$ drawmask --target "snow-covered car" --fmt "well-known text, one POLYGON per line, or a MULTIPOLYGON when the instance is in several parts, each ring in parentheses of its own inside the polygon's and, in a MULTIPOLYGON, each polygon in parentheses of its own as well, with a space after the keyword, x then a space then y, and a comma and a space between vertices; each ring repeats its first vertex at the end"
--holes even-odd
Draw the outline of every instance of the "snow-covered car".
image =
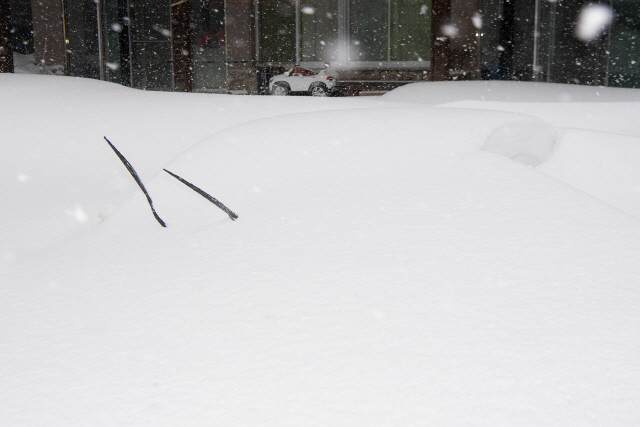
POLYGON ((294 93, 299 94, 308 94, 314 96, 329 96, 333 94, 338 90, 337 83, 338 82, 337 75, 330 67, 328 63, 325 63, 324 68, 318 71, 297 65, 284 73, 273 77, 269 81, 269 90, 272 95, 283 96, 294 93))

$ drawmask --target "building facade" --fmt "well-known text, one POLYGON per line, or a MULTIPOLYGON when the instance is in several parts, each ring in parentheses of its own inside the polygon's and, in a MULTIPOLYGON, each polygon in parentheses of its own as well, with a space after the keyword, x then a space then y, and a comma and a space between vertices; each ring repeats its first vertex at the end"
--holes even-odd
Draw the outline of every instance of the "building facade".
POLYGON ((575 36, 580 14, 592 1, 582 0, 190 0, 11 0, 15 12, 29 2, 33 18, 33 43, 36 61, 62 63, 67 75, 102 79, 145 90, 264 94, 269 77, 299 63, 312 67, 329 61, 339 71, 341 80, 351 94, 385 90, 413 81, 468 79, 505 79, 629 87, 640 87, 640 0, 611 0, 601 3, 613 13, 588 40, 575 36))

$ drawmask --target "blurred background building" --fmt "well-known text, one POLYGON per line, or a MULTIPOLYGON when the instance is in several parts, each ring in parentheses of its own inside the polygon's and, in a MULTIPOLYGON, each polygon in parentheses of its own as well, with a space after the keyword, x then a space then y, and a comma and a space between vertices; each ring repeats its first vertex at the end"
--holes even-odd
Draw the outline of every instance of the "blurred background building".
POLYGON ((15 52, 34 55, 34 61, 47 66, 58 65, 65 75, 99 79, 147 90, 264 94, 268 78, 298 63, 312 67, 330 62, 352 94, 387 90, 412 81, 471 79, 499 79, 632 87, 640 87, 640 0, 609 0, 597 4, 603 7, 586 18, 580 18, 591 1, 580 0, 166 0, 1 0, 9 2, 12 45, 15 52), (587 25, 587 35, 581 34, 581 24, 587 25))

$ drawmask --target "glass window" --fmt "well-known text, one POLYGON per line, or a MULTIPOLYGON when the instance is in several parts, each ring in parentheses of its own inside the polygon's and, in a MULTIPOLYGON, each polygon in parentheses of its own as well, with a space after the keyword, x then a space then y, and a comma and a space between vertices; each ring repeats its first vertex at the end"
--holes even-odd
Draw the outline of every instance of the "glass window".
POLYGON ((100 79, 97 21, 97 17, 96 2, 89 0, 83 0, 75 2, 65 2, 65 21, 68 29, 66 35, 67 42, 68 72, 70 76, 76 76, 100 79))
POLYGON ((392 61, 426 61, 430 59, 430 39, 431 13, 429 0, 308 0, 260 2, 260 61, 294 62, 298 54, 300 62, 369 62, 392 61))
POLYGON ((191 35, 191 52, 193 80, 193 91, 204 92, 226 87, 225 12, 223 3, 201 2, 191 2, 191 15, 190 19, 191 35))
POLYGON ((105 56, 106 78, 110 81, 125 85, 130 85, 129 52, 129 42, 127 10, 127 4, 126 0, 109 0, 105 2, 105 16, 106 22, 105 35, 105 56))
POLYGON ((326 61, 330 62, 335 61, 339 58, 338 15, 337 0, 305 0, 301 2, 300 11, 300 20, 302 41, 301 46, 301 61, 326 61))
POLYGON ((611 31, 612 35, 611 40, 610 56, 609 77, 608 81, 609 85, 614 86, 640 88, 640 59, 637 53, 640 46, 640 2, 632 0, 614 1, 614 18, 611 31))
POLYGON ((606 32, 597 38, 586 43, 576 38, 575 34, 578 17, 582 6, 586 4, 588 0, 582 0, 578 2, 558 2, 554 13, 551 17, 550 25, 553 29, 553 37, 549 55, 550 67, 549 81, 557 83, 572 83, 590 85, 598 85, 605 84, 606 78, 606 53, 608 42, 606 32))
POLYGON ((132 81, 132 87, 141 89, 156 90, 171 90, 172 86, 171 75, 171 70, 168 66, 171 56, 171 45, 168 43, 132 43, 131 53, 132 81))
POLYGON ((390 60, 395 61, 411 61, 430 60, 430 55, 431 17, 430 2, 426 0, 392 0, 390 5, 391 11, 390 60))
POLYGON ((170 34, 171 23, 170 22, 170 3, 166 0, 149 0, 144 2, 140 2, 130 3, 130 17, 132 21, 131 32, 131 39, 142 42, 167 42, 167 38, 170 34))
POLYGON ((294 62, 296 53, 296 34, 295 15, 296 9, 293 2, 259 2, 260 20, 260 58, 262 61, 279 62, 294 62))
POLYGON ((367 1, 357 0, 349 0, 349 26, 350 32, 349 55, 348 59, 352 61, 384 61, 388 59, 388 10, 387 6, 388 0, 371 0, 367 1))
POLYGON ((152 0, 152 1, 129 3, 129 18, 131 41, 131 85, 136 88, 156 90, 171 90, 173 86, 170 63, 172 59, 171 17, 170 2, 166 0, 152 0))

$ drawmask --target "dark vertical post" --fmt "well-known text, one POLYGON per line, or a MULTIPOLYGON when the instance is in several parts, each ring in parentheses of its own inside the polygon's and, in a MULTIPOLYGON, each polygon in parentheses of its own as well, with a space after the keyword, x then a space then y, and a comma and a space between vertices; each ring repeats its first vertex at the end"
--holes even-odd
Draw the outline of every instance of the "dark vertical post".
POLYGON ((450 8, 449 23, 455 30, 455 35, 450 38, 448 57, 449 70, 455 70, 456 76, 449 75, 450 78, 462 79, 467 80, 479 78, 479 71, 478 56, 479 46, 478 42, 479 36, 479 31, 473 23, 473 16, 479 10, 478 0, 457 0, 450 3, 450 8))
POLYGON ((0 72, 5 73, 13 73, 14 69, 11 28, 10 5, 9 1, 2 0, 0 3, 0 72))
POLYGON ((191 29, 190 24, 191 2, 186 1, 171 7, 172 31, 172 48, 174 76, 174 91, 193 92, 192 52, 191 49, 191 29))
POLYGON ((438 81, 447 80, 449 76, 450 48, 450 39, 445 33, 444 28, 449 22, 451 14, 451 0, 432 0, 432 22, 431 26, 432 30, 431 39, 431 81, 438 81))
POLYGON ((96 23, 98 46, 98 60, 99 72, 100 80, 106 80, 105 59, 105 44, 103 20, 103 0, 94 0, 96 5, 96 23))
POLYGON ((501 73, 506 79, 510 79, 513 75, 513 57, 514 49, 515 27, 516 24, 515 19, 516 10, 515 9, 515 3, 511 0, 504 0, 503 6, 502 19, 500 29, 500 44, 503 48, 500 54, 500 59, 501 73))
POLYGON ((255 22, 252 2, 225 2, 225 30, 227 70, 227 84, 230 91, 241 91, 252 94, 257 94, 257 75, 254 60, 255 45, 254 26, 255 22))

